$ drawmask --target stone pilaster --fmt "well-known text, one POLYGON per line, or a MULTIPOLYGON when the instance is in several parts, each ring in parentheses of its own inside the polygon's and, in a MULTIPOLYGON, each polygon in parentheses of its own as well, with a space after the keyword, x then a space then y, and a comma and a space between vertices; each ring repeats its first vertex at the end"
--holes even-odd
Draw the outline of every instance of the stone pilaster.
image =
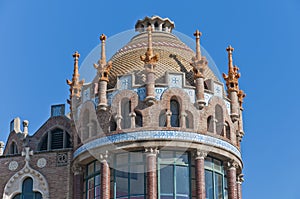
POLYGON ((157 199, 157 177, 156 173, 157 169, 157 156, 158 152, 157 148, 153 147, 154 148, 150 147, 145 149, 147 161, 147 199, 157 199))
POLYGON ((108 162, 108 152, 106 151, 105 153, 101 154, 100 155, 101 168, 100 172, 101 182, 101 194, 100 198, 103 199, 110 199, 110 168, 108 162))
POLYGON ((205 158, 207 155, 207 151, 197 150, 195 154, 195 169, 196 187, 196 198, 199 199, 204 199, 206 198, 205 181, 205 173, 204 164, 205 158))
POLYGON ((73 171, 74 176, 73 179, 73 195, 74 199, 82 199, 83 197, 83 186, 84 188, 83 179, 83 170, 81 166, 77 164, 74 164, 72 169, 73 171))
POLYGON ((237 185, 236 180, 237 182, 236 174, 236 170, 238 166, 237 162, 231 161, 229 163, 228 161, 227 175, 228 191, 228 199, 237 199, 237 185))
POLYGON ((244 182, 244 178, 242 177, 245 175, 241 174, 239 176, 238 174, 237 181, 237 199, 242 199, 242 183, 244 182))

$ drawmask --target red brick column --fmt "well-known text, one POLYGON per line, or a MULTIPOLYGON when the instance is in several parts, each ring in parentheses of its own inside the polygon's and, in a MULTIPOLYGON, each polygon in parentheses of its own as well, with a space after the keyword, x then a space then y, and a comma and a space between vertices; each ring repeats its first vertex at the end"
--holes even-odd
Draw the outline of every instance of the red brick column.
POLYGON ((147 161, 147 199, 157 199, 157 174, 156 176, 157 168, 157 156, 158 150, 155 148, 146 148, 145 151, 148 154, 146 155, 147 161))
POLYGON ((76 164, 74 165, 73 166, 73 171, 74 175, 73 180, 73 198, 76 199, 82 199, 83 197, 83 186, 84 188, 83 180, 83 176, 82 167, 76 164))
POLYGON ((242 199, 242 184, 244 180, 243 175, 244 174, 240 174, 237 179, 237 199, 242 199))
POLYGON ((107 150, 105 154, 100 154, 101 166, 100 174, 101 180, 101 199, 110 199, 110 168, 108 162, 108 155, 107 150))
POLYGON ((227 179, 228 183, 228 199, 237 199, 237 191, 236 174, 236 170, 238 166, 239 165, 235 162, 229 162, 228 164, 227 173, 228 181, 227 179))
POLYGON ((204 160, 207 155, 207 152, 199 150, 198 149, 195 155, 195 169, 196 187, 196 195, 197 199, 204 199, 206 198, 205 181, 205 175, 204 164, 204 160))

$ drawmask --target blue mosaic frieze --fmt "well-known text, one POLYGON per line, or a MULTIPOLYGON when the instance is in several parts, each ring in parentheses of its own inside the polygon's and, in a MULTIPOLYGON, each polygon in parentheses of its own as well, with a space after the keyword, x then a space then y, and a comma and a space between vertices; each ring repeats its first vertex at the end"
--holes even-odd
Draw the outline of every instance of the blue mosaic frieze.
POLYGON ((210 136, 190 132, 174 131, 140 131, 138 132, 126 133, 113 135, 97 139, 85 144, 79 148, 75 151, 73 157, 75 158, 81 154, 89 150, 99 147, 126 142, 142 141, 153 140, 166 140, 183 141, 204 144, 219 148, 224 149, 232 153, 241 158, 241 154, 239 150, 234 146, 227 142, 210 136))

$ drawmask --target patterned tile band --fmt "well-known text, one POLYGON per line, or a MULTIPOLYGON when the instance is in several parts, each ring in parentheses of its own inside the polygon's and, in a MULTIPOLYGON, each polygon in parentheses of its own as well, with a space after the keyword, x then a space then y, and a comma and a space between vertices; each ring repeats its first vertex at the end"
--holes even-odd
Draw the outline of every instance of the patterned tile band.
POLYGON ((97 139, 85 144, 76 150, 73 155, 74 158, 87 151, 98 147, 125 142, 130 142, 148 140, 166 140, 183 141, 196 143, 200 143, 224 149, 232 153, 241 158, 241 154, 239 150, 234 146, 227 142, 210 136, 190 132, 174 131, 140 131, 138 132, 126 133, 113 135, 97 139))

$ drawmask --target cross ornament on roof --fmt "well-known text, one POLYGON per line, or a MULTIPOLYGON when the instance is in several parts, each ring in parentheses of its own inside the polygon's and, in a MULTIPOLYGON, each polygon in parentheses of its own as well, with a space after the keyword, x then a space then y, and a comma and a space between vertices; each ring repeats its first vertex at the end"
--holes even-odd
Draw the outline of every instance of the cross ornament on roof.
POLYGON ((25 151, 22 151, 22 156, 25 156, 25 159, 26 163, 29 163, 30 159, 30 155, 31 157, 33 155, 33 151, 32 150, 31 151, 29 147, 25 147, 25 151))

